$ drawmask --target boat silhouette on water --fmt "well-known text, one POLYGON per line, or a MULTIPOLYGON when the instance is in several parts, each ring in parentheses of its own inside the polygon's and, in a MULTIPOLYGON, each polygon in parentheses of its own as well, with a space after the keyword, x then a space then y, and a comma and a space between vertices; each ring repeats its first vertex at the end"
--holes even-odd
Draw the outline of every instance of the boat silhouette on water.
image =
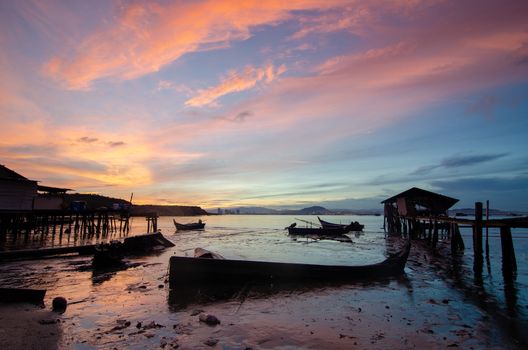
POLYGON ((174 224, 177 230, 195 230, 204 229, 205 225, 205 223, 200 220, 197 222, 193 223, 189 223, 185 224, 176 222, 177 221, 173 219, 174 224))

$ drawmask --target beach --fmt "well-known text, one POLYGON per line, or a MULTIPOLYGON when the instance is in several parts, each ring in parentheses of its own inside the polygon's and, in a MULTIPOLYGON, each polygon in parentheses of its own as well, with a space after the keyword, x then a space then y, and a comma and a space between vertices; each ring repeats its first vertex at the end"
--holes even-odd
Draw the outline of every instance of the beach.
MULTIPOLYGON (((353 243, 293 240, 280 229, 263 232, 258 227, 278 225, 289 218, 225 218, 203 218, 208 224, 203 232, 176 233, 161 217, 160 226, 165 236, 177 246, 155 254, 127 258, 127 268, 111 271, 97 272, 90 268, 90 257, 55 258, 0 264, 0 279, 5 286, 46 287, 45 309, 18 305, 17 322, 2 322, 2 341, 32 341, 39 346, 46 341, 46 348, 73 349, 159 349, 250 349, 348 349, 352 348, 393 349, 426 348, 521 349, 525 347, 509 330, 509 321, 521 325, 525 322, 526 300, 522 290, 517 296, 514 316, 499 295, 492 294, 489 289, 468 291, 465 284, 472 279, 466 265, 462 265, 457 279, 441 257, 419 242, 413 244, 404 276, 343 284, 292 285, 287 287, 262 289, 248 285, 233 298, 224 300, 204 300, 180 302, 167 283, 167 268, 170 255, 192 255, 191 247, 198 245, 213 248, 227 257, 284 259, 284 252, 290 252, 290 258, 312 261, 329 259, 371 262, 380 261, 387 250, 397 250, 403 242, 400 238, 385 238, 380 228, 380 218, 359 219, 367 224, 365 233, 357 236, 351 235, 353 243), (64 314, 51 313, 51 300, 59 295, 70 301, 64 314), (200 321, 207 315, 214 315, 220 324, 210 325, 200 321), (50 317, 60 320, 50 324, 41 324, 38 320, 50 317)), ((2 306, 0 317, 6 320, 13 315, 12 306, 2 306)), ((526 256, 519 253, 519 266, 526 256)), ((494 278, 499 279, 494 267, 492 271, 494 278)))

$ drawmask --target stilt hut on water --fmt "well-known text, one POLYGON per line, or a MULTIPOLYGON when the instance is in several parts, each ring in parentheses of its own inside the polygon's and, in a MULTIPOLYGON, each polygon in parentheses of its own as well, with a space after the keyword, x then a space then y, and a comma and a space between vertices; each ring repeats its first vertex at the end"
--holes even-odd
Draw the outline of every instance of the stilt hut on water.
POLYGON ((454 198, 418 188, 414 187, 389 198, 381 202, 384 206, 384 212, 385 220, 384 224, 386 229, 389 233, 402 233, 406 234, 415 232, 417 228, 416 221, 418 217, 428 217, 432 219, 443 216, 447 216, 447 210, 453 206, 459 200, 454 198))

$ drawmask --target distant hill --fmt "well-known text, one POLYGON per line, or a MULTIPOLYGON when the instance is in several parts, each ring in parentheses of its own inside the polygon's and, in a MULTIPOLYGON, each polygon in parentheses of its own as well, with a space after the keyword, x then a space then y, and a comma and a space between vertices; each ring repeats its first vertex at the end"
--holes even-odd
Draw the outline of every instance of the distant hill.
MULTIPOLYGON (((209 215, 206 211, 197 206, 158 205, 133 205, 131 211, 131 215, 142 215, 155 212, 161 216, 188 216, 209 215)), ((64 194, 64 205, 69 208, 72 202, 78 201, 82 201, 86 202, 86 209, 91 210, 104 207, 112 209, 114 204, 129 205, 129 201, 95 194, 89 194, 73 193, 73 194, 64 194)))
POLYGON ((133 205, 131 213, 139 216, 150 213, 156 212, 160 216, 196 216, 209 215, 206 211, 201 208, 197 206, 188 206, 166 205, 133 205))
POLYGON ((86 202, 86 209, 91 210, 103 207, 112 208, 114 203, 128 205, 130 204, 129 201, 121 199, 104 196, 95 194, 90 194, 74 193, 72 194, 65 194, 63 198, 64 198, 64 204, 68 209, 72 202, 79 201, 86 202))
MULTIPOLYGON (((320 206, 312 206, 307 208, 297 209, 273 209, 262 207, 236 207, 224 209, 220 208, 220 214, 233 215, 231 214, 250 215, 379 215, 383 213, 383 209, 361 209, 357 210, 343 209, 330 209, 320 206)), ((218 208, 213 209, 207 209, 208 212, 214 214, 218 214, 218 208)))

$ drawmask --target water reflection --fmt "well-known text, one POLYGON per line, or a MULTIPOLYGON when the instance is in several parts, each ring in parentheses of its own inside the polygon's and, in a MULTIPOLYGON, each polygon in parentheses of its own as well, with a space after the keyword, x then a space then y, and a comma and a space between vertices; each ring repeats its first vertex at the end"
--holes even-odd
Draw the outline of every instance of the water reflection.
POLYGON ((412 285, 406 274, 395 277, 378 278, 352 282, 343 282, 313 281, 301 283, 290 283, 286 282, 274 283, 257 283, 253 282, 249 283, 209 284, 194 286, 176 285, 171 288, 167 296, 167 302, 171 311, 180 311, 192 306, 206 306, 206 305, 229 300, 242 303, 247 299, 265 299, 279 297, 285 294, 292 296, 298 296, 308 292, 318 292, 326 290, 332 290, 346 287, 350 289, 378 288, 389 286, 391 282, 396 281, 397 284, 405 285, 412 292, 412 285))

